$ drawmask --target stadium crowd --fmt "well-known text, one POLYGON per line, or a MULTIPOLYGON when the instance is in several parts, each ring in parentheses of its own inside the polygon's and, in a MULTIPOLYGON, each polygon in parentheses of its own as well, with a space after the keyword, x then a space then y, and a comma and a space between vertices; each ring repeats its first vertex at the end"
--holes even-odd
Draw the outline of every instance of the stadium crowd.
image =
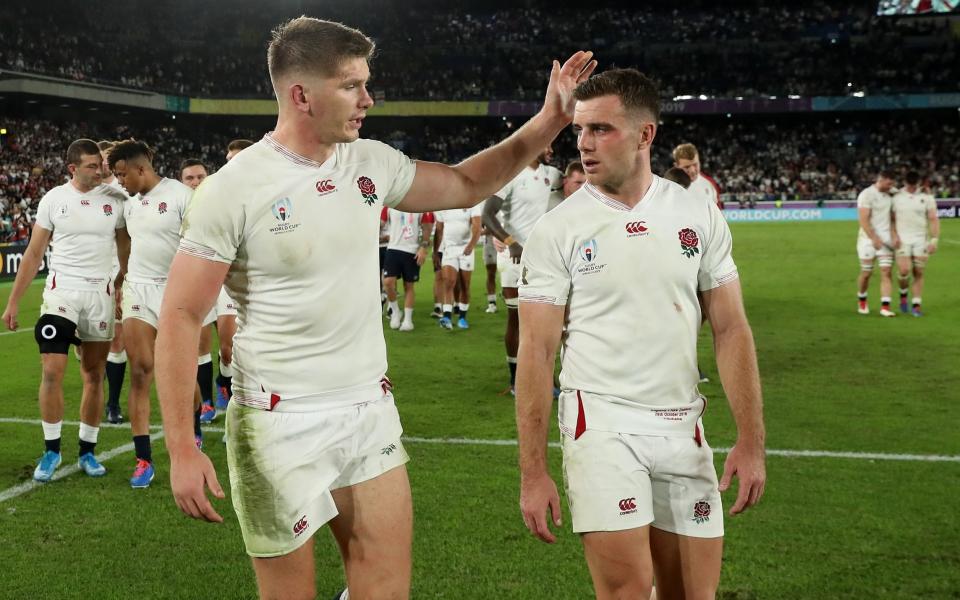
POLYGON ((182 95, 210 97, 269 97, 272 91, 262 65, 267 32, 282 19, 307 11, 344 21, 373 35, 381 48, 371 86, 379 98, 390 100, 538 100, 545 80, 543 56, 559 56, 571 48, 588 46, 603 54, 606 64, 639 65, 660 79, 664 96, 707 94, 720 97, 780 95, 827 95, 958 91, 958 41, 947 22, 895 20, 875 16, 875 3, 830 1, 770 3, 746 0, 728 3, 692 2, 681 8, 608 1, 587 15, 571 4, 528 3, 522 7, 469 1, 454 8, 433 0, 392 5, 365 0, 342 4, 299 2, 293 15, 271 4, 237 2, 227 11, 182 0, 128 11, 121 2, 103 1, 88 11, 55 10, 67 0, 53 0, 50 10, 36 11, 21 1, 2 4, 0 19, 19 26, 0 30, 0 68, 182 95), (133 41, 140 23, 148 23, 154 31, 176 31, 176 36, 156 36, 149 45, 133 41), (685 44, 683 53, 676 52, 677 44, 685 44))
MULTIPOLYGON (((909 116, 884 115, 880 117, 811 117, 789 120, 769 118, 671 118, 660 127, 653 160, 655 172, 662 173, 673 164, 668 150, 683 142, 694 142, 700 150, 705 170, 719 182, 724 200, 746 206, 762 200, 799 200, 852 199, 885 167, 916 169, 925 175, 924 187, 939 198, 960 197, 960 165, 953 159, 960 154, 960 126, 913 113, 909 116)), ((114 140, 134 137, 148 142, 157 153, 156 168, 161 175, 177 178, 179 163, 185 158, 199 158, 213 171, 224 163, 223 149, 231 138, 259 139, 264 131, 234 127, 219 130, 185 123, 153 127, 103 126, 92 124, 3 118, 2 123, 9 132, 0 143, 0 240, 9 241, 27 240, 29 220, 42 194, 63 182, 66 172, 62 150, 71 140, 83 137, 114 140)), ((363 136, 383 140, 416 158, 454 164, 506 136, 517 123, 496 118, 367 121, 363 136)), ((568 161, 578 159, 573 133, 565 132, 555 145, 555 164, 562 168, 568 161)))

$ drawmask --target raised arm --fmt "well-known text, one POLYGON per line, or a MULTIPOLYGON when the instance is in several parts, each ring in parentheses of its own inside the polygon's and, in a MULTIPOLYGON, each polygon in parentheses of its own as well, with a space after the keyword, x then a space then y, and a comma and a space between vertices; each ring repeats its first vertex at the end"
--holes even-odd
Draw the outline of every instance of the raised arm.
POLYGON ((762 405, 762 396, 753 336, 744 311, 739 279, 724 285, 702 292, 703 304, 713 332, 718 370, 737 428, 737 440, 726 461, 720 484, 720 491, 728 489, 734 473, 740 478, 738 496, 729 513, 736 514, 757 503, 763 495, 765 483, 765 433, 762 405))
POLYGON ((422 212, 474 206, 500 189, 537 156, 572 119, 574 106, 573 91, 578 84, 590 76, 597 64, 592 58, 592 52, 579 51, 572 56, 561 66, 558 61, 554 61, 546 93, 544 105, 538 113, 506 140, 471 157, 455 166, 418 161, 416 174, 411 187, 397 208, 407 212, 422 212))
POLYGON ((229 268, 229 264, 208 260, 180 252, 174 258, 170 271, 161 308, 156 343, 156 382, 170 462, 171 490, 180 509, 193 518, 221 522, 223 518, 217 514, 204 493, 204 483, 219 499, 224 497, 212 463, 196 446, 193 433, 193 404, 197 364, 196 358, 203 319, 213 307, 229 268))

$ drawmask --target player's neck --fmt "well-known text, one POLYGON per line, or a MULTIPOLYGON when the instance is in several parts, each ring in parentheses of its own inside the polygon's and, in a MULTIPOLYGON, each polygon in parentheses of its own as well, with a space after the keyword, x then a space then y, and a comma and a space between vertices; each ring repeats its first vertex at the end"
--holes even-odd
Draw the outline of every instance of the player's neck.
POLYGON ((651 186, 653 181, 653 174, 649 167, 643 167, 619 184, 611 185, 597 185, 596 187, 604 194, 610 198, 632 208, 639 204, 651 186))
POLYGON ((539 167, 541 163, 540 163, 539 159, 537 159, 527 165, 529 169, 536 171, 539 167))
POLYGON ((77 178, 72 177, 70 181, 71 185, 78 191, 82 194, 85 194, 96 188, 100 184, 93 186, 85 186, 81 184, 77 178))
POLYGON ((144 188, 140 191, 141 196, 148 194, 151 191, 159 184, 162 179, 160 176, 154 173, 152 176, 147 176, 147 183, 144 188))
POLYGON ((109 178, 105 177, 101 179, 101 183, 107 185, 112 184, 115 180, 115 176, 111 175, 109 178))
POLYGON ((303 127, 299 127, 294 123, 281 118, 278 122, 276 127, 271 136, 278 143, 295 153, 322 164, 333 154, 336 144, 322 141, 317 135, 303 127))

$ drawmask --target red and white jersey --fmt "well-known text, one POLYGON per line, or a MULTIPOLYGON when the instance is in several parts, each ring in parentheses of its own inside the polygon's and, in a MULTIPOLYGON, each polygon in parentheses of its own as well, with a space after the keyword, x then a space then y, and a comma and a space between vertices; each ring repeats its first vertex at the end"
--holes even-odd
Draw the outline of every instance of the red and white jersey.
POLYGON ((715 180, 705 173, 701 172, 697 178, 691 184, 688 189, 692 193, 696 196, 705 198, 719 206, 720 204, 720 189, 715 180))
POLYGON ((322 164, 291 151, 268 135, 236 156, 197 188, 184 219, 180 252, 231 265, 224 283, 238 310, 238 330, 234 338, 233 387, 238 403, 270 410, 279 403, 312 411, 337 408, 382 397, 381 382, 388 367, 381 314, 378 239, 382 206, 397 206, 411 187, 416 171, 415 163, 398 150, 380 142, 365 139, 335 145, 333 154, 322 164))
POLYGON ((52 252, 46 285, 48 289, 101 290, 109 282, 116 253, 116 230, 126 226, 123 215, 126 196, 106 185, 101 185, 86 193, 81 192, 69 182, 52 189, 41 199, 37 209, 36 225, 52 232, 51 242, 52 252))
POLYGON ((171 263, 179 245, 181 224, 193 192, 191 188, 174 179, 164 178, 146 194, 139 194, 127 201, 124 215, 128 232, 131 238, 131 248, 126 278, 131 283, 152 284, 161 284, 166 282, 171 263))
MULTIPOLYGON (((738 280, 738 272, 732 257, 732 238, 725 219, 715 203, 695 195, 674 183, 656 176, 642 200, 633 209, 607 196, 588 183, 539 221, 523 250, 519 295, 521 302, 566 305, 567 313, 562 348, 560 380, 562 389, 579 393, 563 395, 586 408, 586 428, 654 435, 691 434, 704 404, 698 391, 697 338, 702 319, 698 293, 738 280)), ((561 424, 571 416, 575 427, 580 406, 561 406, 561 424)))
POLYGON ((468 244, 472 236, 472 221, 474 217, 478 218, 482 217, 482 203, 473 207, 464 209, 452 209, 440 211, 436 213, 437 222, 444 224, 443 232, 442 247, 463 247, 468 244))
POLYGON ((414 254, 418 251, 422 237, 421 225, 425 223, 435 223, 433 212, 421 213, 408 213, 384 206, 381 214, 381 220, 386 222, 389 232, 389 240, 387 244, 387 249, 398 250, 414 254))
POLYGON ((535 170, 527 167, 495 195, 503 200, 500 217, 504 230, 518 242, 523 245, 536 223, 550 208, 552 195, 562 195, 563 174, 556 168, 541 164, 535 170))

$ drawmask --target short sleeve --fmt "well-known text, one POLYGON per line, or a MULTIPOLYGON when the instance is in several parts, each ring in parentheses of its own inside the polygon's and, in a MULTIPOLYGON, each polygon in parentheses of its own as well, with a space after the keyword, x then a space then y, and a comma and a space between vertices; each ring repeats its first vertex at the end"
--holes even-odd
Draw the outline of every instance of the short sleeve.
POLYGON ((445 222, 444 215, 446 211, 442 211, 438 211, 434 213, 435 222, 437 223, 441 223, 445 222))
POLYGON ((476 205, 470 209, 469 215, 471 218, 476 217, 482 217, 483 207, 483 203, 476 205))
POLYGON ((227 186, 215 175, 208 178, 198 187, 189 203, 181 225, 181 235, 180 252, 219 262, 233 263, 242 239, 245 217, 245 212, 227 186))
POLYGON ((51 200, 50 200, 49 194, 42 197, 38 205, 35 217, 35 224, 49 231, 53 231, 54 227, 51 212, 51 200))
POLYGON ((703 245, 703 253, 698 272, 698 289, 702 291, 709 290, 730 283, 738 278, 738 271, 732 257, 732 236, 727 223, 717 205, 711 201, 707 205, 709 224, 708 238, 703 245))
POLYGON ((543 226, 542 221, 534 228, 525 246, 521 258, 521 275, 519 289, 519 299, 523 302, 528 302, 558 305, 566 305, 571 285, 571 275, 559 246, 559 241, 551 227, 543 226))
POLYGON ((117 217, 115 225, 115 229, 122 229, 126 227, 126 215, 125 211, 128 204, 127 200, 118 200, 116 214, 117 212, 117 217))
POLYGON ((866 188, 858 195, 857 202, 857 208, 865 208, 872 209, 873 207, 871 200, 871 197, 866 188))
POLYGON ((374 142, 377 146, 377 161, 381 164, 385 174, 388 187, 384 191, 382 199, 384 205, 390 207, 396 207, 405 196, 412 185, 416 174, 416 163, 400 151, 386 144, 379 142, 374 142))

